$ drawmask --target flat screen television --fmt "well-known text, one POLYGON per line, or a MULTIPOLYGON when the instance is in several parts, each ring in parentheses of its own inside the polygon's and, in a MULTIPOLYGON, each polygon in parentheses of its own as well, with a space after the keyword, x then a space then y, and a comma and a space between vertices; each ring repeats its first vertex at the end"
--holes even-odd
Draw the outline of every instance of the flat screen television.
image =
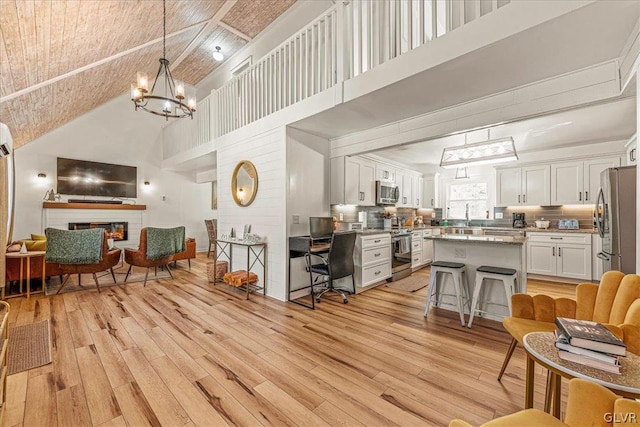
POLYGON ((137 167, 62 158, 57 158, 57 192, 61 194, 70 195, 99 196, 109 197, 132 198, 137 197, 137 167))

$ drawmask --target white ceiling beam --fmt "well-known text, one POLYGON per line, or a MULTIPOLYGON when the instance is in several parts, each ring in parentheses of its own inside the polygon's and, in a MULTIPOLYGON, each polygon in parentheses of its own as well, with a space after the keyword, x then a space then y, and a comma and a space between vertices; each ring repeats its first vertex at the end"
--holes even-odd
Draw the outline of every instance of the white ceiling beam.
POLYGON ((248 42, 252 41, 252 37, 249 36, 242 32, 227 24, 223 22, 219 22, 219 26, 232 33, 238 36, 248 42))
POLYGON ((171 62, 173 67, 175 70, 179 65, 198 45, 215 27, 219 25, 224 17, 235 4, 236 4, 237 0, 227 0, 211 19, 206 24, 197 35, 189 44, 175 61, 171 62))

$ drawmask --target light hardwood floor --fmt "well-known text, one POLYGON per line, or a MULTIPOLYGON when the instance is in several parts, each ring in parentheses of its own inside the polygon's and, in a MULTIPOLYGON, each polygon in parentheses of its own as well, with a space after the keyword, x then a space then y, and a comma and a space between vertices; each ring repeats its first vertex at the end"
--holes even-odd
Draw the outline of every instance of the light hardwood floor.
MULTIPOLYGON (((477 318, 472 329, 462 328, 454 314, 434 309, 428 320, 422 316, 427 288, 411 293, 383 286, 355 296, 345 306, 339 299, 323 301, 314 311, 254 294, 249 302, 236 297, 236 292, 225 285, 207 284, 204 254, 199 254, 190 271, 184 262, 174 273, 175 280, 167 279, 103 288, 100 294, 94 290, 62 294, 58 296, 11 299, 10 325, 23 325, 46 319, 51 321, 53 364, 9 376, 6 425, 42 426, 237 425, 357 425, 376 426, 399 425, 446 425, 455 417, 477 424, 524 408, 524 351, 517 349, 501 383, 495 380, 510 340, 500 323, 477 318)), ((533 282, 528 283, 531 293, 572 294, 575 286, 533 282)), ((542 408, 545 372, 537 367, 536 407, 542 408)))

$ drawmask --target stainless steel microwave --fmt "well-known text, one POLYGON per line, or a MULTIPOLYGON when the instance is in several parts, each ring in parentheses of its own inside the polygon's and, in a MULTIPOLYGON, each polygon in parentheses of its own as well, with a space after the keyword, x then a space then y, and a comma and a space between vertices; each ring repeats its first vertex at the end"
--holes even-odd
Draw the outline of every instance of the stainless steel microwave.
POLYGON ((394 205, 398 202, 399 198, 399 187, 392 182, 382 181, 376 181, 376 205, 394 205))

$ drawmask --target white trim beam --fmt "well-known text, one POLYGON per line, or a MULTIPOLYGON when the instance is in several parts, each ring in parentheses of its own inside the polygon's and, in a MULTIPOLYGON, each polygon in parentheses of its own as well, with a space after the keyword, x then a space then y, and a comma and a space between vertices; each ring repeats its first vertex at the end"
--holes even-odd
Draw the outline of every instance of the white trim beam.
POLYGON ((252 41, 253 38, 244 33, 229 25, 221 21, 217 25, 232 33, 243 39, 248 42, 252 41))
POLYGON ((220 24, 222 19, 237 2, 237 0, 227 0, 223 5, 206 24, 196 36, 172 64, 175 70, 180 64, 184 60, 213 29, 220 24))

